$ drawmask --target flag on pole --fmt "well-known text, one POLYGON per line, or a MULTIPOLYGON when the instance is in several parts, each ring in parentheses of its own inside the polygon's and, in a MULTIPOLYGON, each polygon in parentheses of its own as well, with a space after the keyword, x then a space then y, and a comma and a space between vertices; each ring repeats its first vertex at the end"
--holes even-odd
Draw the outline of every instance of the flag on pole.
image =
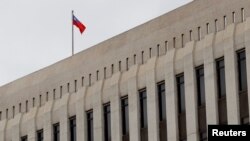
POLYGON ((74 24, 77 28, 78 26, 79 31, 80 29, 81 35, 83 33, 86 28, 84 24, 82 24, 73 14, 73 26, 74 24))

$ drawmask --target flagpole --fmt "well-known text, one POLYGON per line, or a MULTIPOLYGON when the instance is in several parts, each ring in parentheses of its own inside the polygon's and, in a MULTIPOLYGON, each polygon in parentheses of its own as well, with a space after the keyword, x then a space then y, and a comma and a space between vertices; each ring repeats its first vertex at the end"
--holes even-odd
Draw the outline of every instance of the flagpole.
POLYGON ((72 57, 74 54, 74 28, 73 25, 74 27, 73 22, 74 11, 72 9, 72 21, 71 19, 72 27, 72 57))

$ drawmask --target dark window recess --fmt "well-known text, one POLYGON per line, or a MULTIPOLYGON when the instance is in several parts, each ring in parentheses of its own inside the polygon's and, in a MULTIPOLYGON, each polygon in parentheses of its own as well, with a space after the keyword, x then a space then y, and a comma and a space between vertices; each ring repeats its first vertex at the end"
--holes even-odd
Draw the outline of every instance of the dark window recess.
POLYGON ((159 83, 158 83, 157 87, 158 91, 158 95, 159 117, 159 122, 160 120, 159 126, 160 132, 159 130, 160 136, 159 134, 160 140, 161 141, 167 141, 167 136, 166 132, 167 134, 166 119, 166 107, 165 86, 165 82, 161 82, 159 83))
POLYGON ((89 86, 91 86, 91 74, 89 74, 89 86))
POLYGON ((37 141, 43 141, 44 139, 43 130, 41 129, 42 130, 38 130, 37 133, 37 141))
POLYGON ((82 88, 84 85, 84 77, 82 77, 82 88))
POLYGON ((224 62, 224 58, 221 58, 216 61, 217 79, 218 93, 218 98, 220 99, 226 95, 226 89, 225 74, 225 69, 224 62))
POLYGON ((216 60, 217 83, 217 87, 218 97, 218 103, 219 119, 219 124, 227 124, 227 114, 226 97, 226 89, 225 72, 224 59, 223 57, 216 60))
POLYGON ((123 135, 128 135, 129 133, 129 112, 128 101, 128 97, 124 97, 121 99, 121 103, 122 117, 122 131, 123 135))
POLYGON ((197 90, 198 106, 204 106, 205 104, 205 90, 204 75, 204 69, 202 65, 200 68, 199 66, 196 70, 196 74, 197 90))
POLYGON ((70 141, 76 141, 76 116, 74 116, 69 119, 70 131, 70 141))
POLYGON ((109 104, 105 104, 104 107, 104 141, 111 141, 111 113, 110 104, 108 103, 109 104))
POLYGON ((239 86, 239 90, 240 92, 245 91, 247 91, 247 80, 246 65, 246 61, 245 50, 242 50, 237 53, 238 63, 238 74, 239 86))
POLYGON ((94 137, 93 126, 93 110, 91 110, 86 113, 87 117, 87 141, 94 141, 94 137))
POLYGON ((77 92, 77 80, 75 80, 74 84, 75 82, 75 92, 77 92))
POLYGON ((241 118, 241 125, 249 125, 249 117, 243 117, 245 118, 241 118))
POLYGON ((165 84, 166 83, 162 82, 160 83, 159 83, 157 87, 158 87, 158 96, 159 106, 158 104, 159 108, 159 120, 161 121, 166 120, 166 106, 165 91, 165 84))
POLYGON ((111 74, 115 73, 114 72, 114 64, 112 64, 111 67, 111 74))
POLYGON ((248 102, 247 83, 246 60, 245 51, 244 49, 237 52, 238 73, 238 78, 239 94, 240 92, 239 96, 240 112, 241 125, 242 124, 248 124, 250 123, 246 120, 249 118, 248 102))
POLYGON ((122 140, 125 141, 129 141, 129 112, 128 101, 128 97, 126 96, 127 97, 123 97, 121 100, 121 109, 122 113, 121 111, 122 121, 122 134, 123 132, 122 140))
POLYGON ((142 56, 141 60, 142 58, 142 65, 144 62, 144 51, 141 52, 141 58, 142 56))
POLYGON ((176 76, 177 86, 178 105, 178 120, 179 132, 179 136, 180 140, 184 141, 185 139, 186 141, 186 122, 185 105, 185 93, 184 78, 184 74, 181 74, 176 76))
POLYGON ((200 133, 205 133, 206 131, 206 117, 205 100, 205 90, 204 73, 204 67, 202 66, 196 68, 196 74, 197 90, 197 103, 199 107, 198 108, 198 117, 199 129, 200 133))
POLYGON ((119 71, 121 71, 121 61, 119 61, 119 71))
POLYGON ((183 74, 176 77, 177 81, 177 85, 178 101, 178 109, 179 113, 185 112, 185 92, 184 87, 185 89, 184 84, 184 75, 183 74))
POLYGON ((27 135, 22 137, 21 136, 21 141, 28 141, 28 136, 27 135))
POLYGON ((148 135, 147 126, 148 126, 147 119, 147 96, 146 89, 141 90, 139 91, 140 107, 140 117, 141 133, 141 141, 146 141, 148 140, 147 133, 148 135))
MULTIPOLYGON (((62 91, 63 93, 62 88, 64 87, 60 86, 60 99, 62 96, 62 91)), ((41 94, 40 96, 40 107, 41 105, 41 94)))
POLYGON ((70 83, 67 83, 67 91, 69 94, 70 88, 70 83))
POLYGON ((53 138, 54 140, 52 141, 60 141, 60 125, 61 124, 57 123, 53 125, 53 138))
MULTIPOLYGON (((25 112, 28 112, 28 100, 26 100, 26 103, 25 112)), ((6 111, 6 116, 8 112, 8 108, 6 111)))
POLYGON ((146 90, 143 90, 139 92, 140 94, 140 117, 141 121, 140 119, 141 123, 140 121, 141 125, 141 128, 146 128, 147 126, 147 99, 146 90))
POLYGON ((199 135, 200 141, 208 141, 207 134, 206 132, 201 132, 199 135))
POLYGON ((176 46, 176 37, 174 37, 173 40, 173 48, 177 47, 176 46))

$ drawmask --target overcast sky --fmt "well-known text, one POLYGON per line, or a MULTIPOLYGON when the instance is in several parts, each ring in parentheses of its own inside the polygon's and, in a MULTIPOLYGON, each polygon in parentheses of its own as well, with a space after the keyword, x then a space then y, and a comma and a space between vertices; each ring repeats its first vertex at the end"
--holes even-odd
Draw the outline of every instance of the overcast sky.
POLYGON ((85 24, 87 28, 82 36, 75 27, 75 53, 79 52, 94 45, 132 28, 148 21, 163 14, 189 2, 193 0, 0 0, 0 82, 0 86, 38 70, 66 58, 71 56, 71 10, 75 10, 75 15, 79 20, 85 24))

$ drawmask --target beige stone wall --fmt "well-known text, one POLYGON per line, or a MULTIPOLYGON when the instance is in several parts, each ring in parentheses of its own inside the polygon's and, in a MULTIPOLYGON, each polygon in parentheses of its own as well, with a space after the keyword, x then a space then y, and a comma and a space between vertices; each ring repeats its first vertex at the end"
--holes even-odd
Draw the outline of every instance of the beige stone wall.
MULTIPOLYGON (((163 55, 173 47, 173 37, 176 41, 175 48, 181 48, 181 35, 184 34, 183 45, 190 41, 190 32, 192 29, 192 40, 198 40, 198 27, 201 27, 201 38, 204 39, 206 34, 207 24, 209 22, 209 33, 213 33, 215 29, 215 19, 217 19, 217 29, 220 31, 224 29, 223 22, 225 15, 227 18, 227 25, 232 24, 232 12, 235 12, 235 22, 237 23, 241 22, 241 8, 245 8, 245 17, 249 17, 250 13, 248 9, 250 4, 247 0, 219 0, 202 0, 193 2, 179 8, 157 18, 142 25, 128 31, 112 38, 62 61, 24 77, 19 79, 4 86, 0 87, 1 98, 0 103, 0 111, 4 112, 8 108, 10 111, 14 105, 17 112, 20 102, 22 106, 22 111, 25 111, 26 100, 28 100, 28 106, 31 107, 33 102, 33 98, 35 98, 35 105, 38 106, 40 102, 40 94, 41 96, 41 105, 45 104, 47 92, 48 94, 48 99, 53 99, 54 91, 55 89, 55 97, 60 99, 60 87, 62 87, 62 95, 66 94, 69 82, 70 92, 74 91, 75 80, 77 80, 77 84, 78 90, 82 85, 87 86, 89 85, 89 74, 91 74, 91 84, 96 83, 96 72, 99 71, 99 80, 104 78, 104 68, 106 68, 106 77, 111 77, 111 66, 114 65, 114 73, 119 72, 119 61, 121 61, 121 72, 126 71, 127 57, 128 59, 128 67, 134 66, 134 62, 139 65, 142 64, 142 50, 143 52, 143 59, 145 63, 149 58, 150 47, 152 56, 163 55)), ((240 44, 244 40, 243 36, 236 36, 236 44, 240 44)), ((216 41, 217 42, 222 39, 223 33, 218 33, 216 41)), ((236 35, 241 34, 243 28, 236 30, 236 35)), ((176 73, 180 72, 178 69, 176 73)), ((219 52, 223 51, 219 49, 219 52)))
MULTIPOLYGON (((218 124, 217 97, 215 67, 215 59, 224 56, 226 69, 226 87, 227 95, 228 122, 232 124, 239 124, 239 112, 238 108, 239 104, 237 98, 237 83, 235 57, 235 51, 242 48, 246 47, 247 64, 250 64, 249 54, 250 42, 250 18, 250 0, 197 0, 170 12, 144 24, 112 38, 62 61, 10 83, 0 88, 0 109, 1 113, 0 130, 0 141, 18 141, 20 136, 28 135, 29 141, 35 141, 35 134, 37 130, 43 129, 45 134, 45 140, 50 141, 52 138, 51 132, 53 123, 60 122, 61 140, 68 141, 68 118, 74 115, 77 117, 77 129, 80 134, 77 135, 78 140, 83 141, 86 139, 85 129, 86 125, 85 111, 93 109, 94 113, 94 121, 95 139, 98 141, 103 141, 102 106, 103 103, 110 102, 111 108, 112 126, 112 140, 121 141, 121 128, 119 123, 121 119, 120 114, 120 96, 129 95, 130 125, 130 141, 140 141, 139 122, 138 90, 147 87, 148 95, 148 117, 150 121, 148 126, 149 136, 150 140, 158 141, 159 137, 157 124, 158 120, 156 90, 155 83, 165 80, 166 84, 167 118, 168 136, 169 140, 178 141, 178 129, 176 97, 175 75, 183 72, 190 75, 185 75, 185 82, 187 117, 187 137, 188 141, 194 141, 198 140, 197 117, 197 108, 195 102, 195 90, 194 67, 204 64, 205 77, 207 124, 218 124), (96 80, 96 71, 99 70, 99 80, 96 80), (227 25, 224 28, 224 16, 226 16, 227 25), (111 67, 114 63, 114 71, 111 75, 111 67), (89 74, 91 74, 91 85, 89 85, 89 74), (233 24, 233 12, 235 12, 235 21, 233 24), (104 69, 106 66, 106 78, 104 78, 104 69), (242 8, 244 8, 244 18, 242 18, 242 8), (121 71, 119 71, 119 61, 121 61, 121 71), (209 23, 209 31, 207 34, 207 23, 209 23), (192 37, 190 41, 190 32, 192 29, 192 37), (199 37, 198 26, 200 29, 200 40, 199 37), (128 71, 127 68, 127 57, 128 59, 128 71), (175 37, 175 43, 172 42, 175 37), (75 90, 75 81, 77 85, 75 90), (8 108, 8 114, 5 113, 8 108), (184 37, 182 41, 182 33, 184 37), (217 33, 215 30, 217 26, 217 33)), ((248 73, 250 70, 250 65, 247 65, 248 73)))

